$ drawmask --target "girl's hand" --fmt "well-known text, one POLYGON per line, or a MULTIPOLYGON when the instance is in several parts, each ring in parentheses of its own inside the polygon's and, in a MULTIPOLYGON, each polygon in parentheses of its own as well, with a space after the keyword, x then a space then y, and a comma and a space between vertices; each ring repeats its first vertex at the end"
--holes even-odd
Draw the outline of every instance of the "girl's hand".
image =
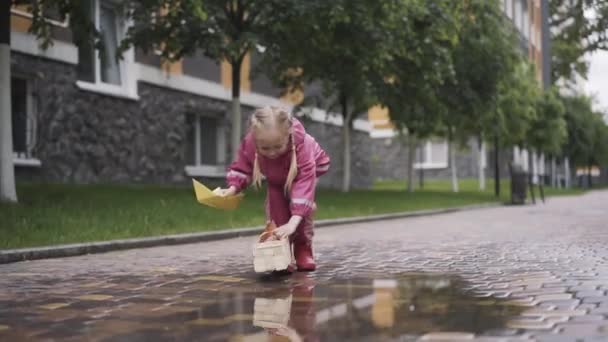
POLYGON ((218 188, 213 191, 216 195, 224 197, 229 196, 235 195, 236 193, 236 189, 234 186, 230 186, 230 187, 226 189, 218 188))
POLYGON ((296 231, 297 226, 288 223, 282 226, 281 226, 275 230, 273 232, 276 237, 280 239, 283 239, 288 237, 296 231))
POLYGON ((302 219, 302 217, 300 216, 292 216, 289 221, 288 223, 279 227, 273 231, 274 235, 276 236, 280 239, 287 238, 295 232, 298 226, 302 219))

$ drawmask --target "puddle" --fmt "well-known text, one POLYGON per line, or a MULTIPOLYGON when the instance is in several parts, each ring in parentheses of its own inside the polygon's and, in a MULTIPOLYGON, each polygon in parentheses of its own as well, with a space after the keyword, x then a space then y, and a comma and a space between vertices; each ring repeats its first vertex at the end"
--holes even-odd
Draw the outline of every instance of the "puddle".
POLYGON ((66 291, 45 295, 39 291, 23 294, 17 300, 9 296, 0 297, 0 340, 25 340, 74 338, 95 341, 155 341, 170 340, 249 341, 284 340, 299 341, 370 340, 409 340, 430 332, 467 332, 475 334, 510 335, 514 330, 504 328, 506 322, 519 314, 524 308, 507 304, 505 299, 488 297, 467 290, 467 284, 457 276, 422 274, 385 275, 381 277, 338 280, 316 280, 313 274, 297 273, 291 276, 232 276, 208 275, 195 277, 174 274, 148 279, 139 279, 135 277, 106 278, 100 288, 91 287, 91 280, 81 280, 67 284, 66 291))

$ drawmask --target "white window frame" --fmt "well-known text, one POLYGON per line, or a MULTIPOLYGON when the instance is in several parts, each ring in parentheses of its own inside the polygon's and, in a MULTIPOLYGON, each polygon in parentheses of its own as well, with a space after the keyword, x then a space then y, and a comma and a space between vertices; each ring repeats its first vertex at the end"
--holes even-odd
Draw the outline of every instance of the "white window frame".
POLYGON ((226 173, 225 166, 227 157, 226 140, 226 126, 221 121, 221 117, 217 116, 208 116, 200 114, 194 114, 194 119, 193 123, 194 127, 194 165, 188 165, 185 167, 185 171, 188 176, 195 176, 215 178, 224 178, 226 173), (213 165, 207 164, 202 164, 201 159, 201 140, 200 119, 203 117, 216 119, 218 123, 216 127, 217 132, 216 137, 216 142, 217 164, 213 165))
POLYGON ((427 140, 421 150, 423 162, 416 161, 414 164, 414 169, 443 169, 448 167, 449 154, 448 145, 446 140, 438 141, 427 140), (445 148, 446 153, 445 158, 445 162, 433 162, 432 153, 432 144, 442 144, 445 148))
POLYGON ((26 148, 27 150, 25 155, 13 151, 13 162, 15 166, 20 166, 41 167, 41 161, 33 156, 33 149, 36 143, 37 131, 37 108, 32 85, 31 84, 32 81, 27 77, 23 77, 18 74, 11 77, 26 81, 26 148))
MULTIPOLYGON (((15 7, 11 7, 11 13, 17 16, 18 16, 29 19, 33 19, 33 14, 15 7)), ((61 22, 53 19, 49 19, 45 18, 47 22, 48 22, 52 25, 63 28, 68 28, 69 26, 69 14, 67 14, 65 20, 61 22)))
MULTIPOLYGON (((79 80, 76 83, 77 87, 81 89, 116 97, 134 100, 139 100, 137 93, 137 73, 138 69, 135 63, 134 54, 134 50, 132 47, 123 53, 123 59, 119 61, 119 66, 121 81, 120 85, 106 83, 101 81, 101 66, 100 51, 96 48, 94 52, 95 57, 94 64, 94 82, 79 80)), ((108 0, 93 0, 93 11, 95 27, 100 30, 100 17, 101 3, 108 3, 111 5, 117 5, 118 1, 108 0)), ((117 15, 117 26, 116 31, 118 36, 117 39, 119 44, 132 22, 125 20, 124 16, 117 15)))

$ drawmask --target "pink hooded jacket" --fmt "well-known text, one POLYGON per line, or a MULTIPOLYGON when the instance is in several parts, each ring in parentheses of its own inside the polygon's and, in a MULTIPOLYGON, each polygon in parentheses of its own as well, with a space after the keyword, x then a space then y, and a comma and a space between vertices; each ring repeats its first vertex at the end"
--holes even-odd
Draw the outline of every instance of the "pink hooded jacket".
MULTIPOLYGON (((330 164, 330 158, 313 137, 306 133, 302 123, 294 117, 292 125, 292 135, 290 139, 294 139, 297 159, 297 174, 293 182, 289 196, 291 215, 308 216, 312 211, 314 207, 316 178, 328 171, 330 164)), ((227 175, 227 186, 234 186, 239 192, 246 188, 252 181, 253 165, 255 159, 256 149, 253 133, 249 131, 242 142, 236 159, 229 167, 227 175)), ((291 142, 285 153, 274 159, 270 159, 258 154, 258 160, 262 174, 266 177, 269 187, 269 196, 279 191, 282 195, 291 160, 292 146, 291 142)))

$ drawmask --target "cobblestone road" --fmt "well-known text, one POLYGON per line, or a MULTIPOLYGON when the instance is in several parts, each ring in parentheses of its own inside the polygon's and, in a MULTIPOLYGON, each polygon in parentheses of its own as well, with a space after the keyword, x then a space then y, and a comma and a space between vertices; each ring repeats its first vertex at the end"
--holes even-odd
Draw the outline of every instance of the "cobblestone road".
POLYGON ((497 341, 608 341, 608 191, 573 197, 552 198, 544 205, 485 209, 441 215, 319 229, 315 241, 319 269, 311 274, 300 273, 290 276, 259 276, 253 273, 251 262, 252 237, 205 243, 143 249, 84 256, 0 265, 0 341, 49 340, 100 341, 198 340, 211 341, 321 340, 426 341, 462 340, 497 341))

